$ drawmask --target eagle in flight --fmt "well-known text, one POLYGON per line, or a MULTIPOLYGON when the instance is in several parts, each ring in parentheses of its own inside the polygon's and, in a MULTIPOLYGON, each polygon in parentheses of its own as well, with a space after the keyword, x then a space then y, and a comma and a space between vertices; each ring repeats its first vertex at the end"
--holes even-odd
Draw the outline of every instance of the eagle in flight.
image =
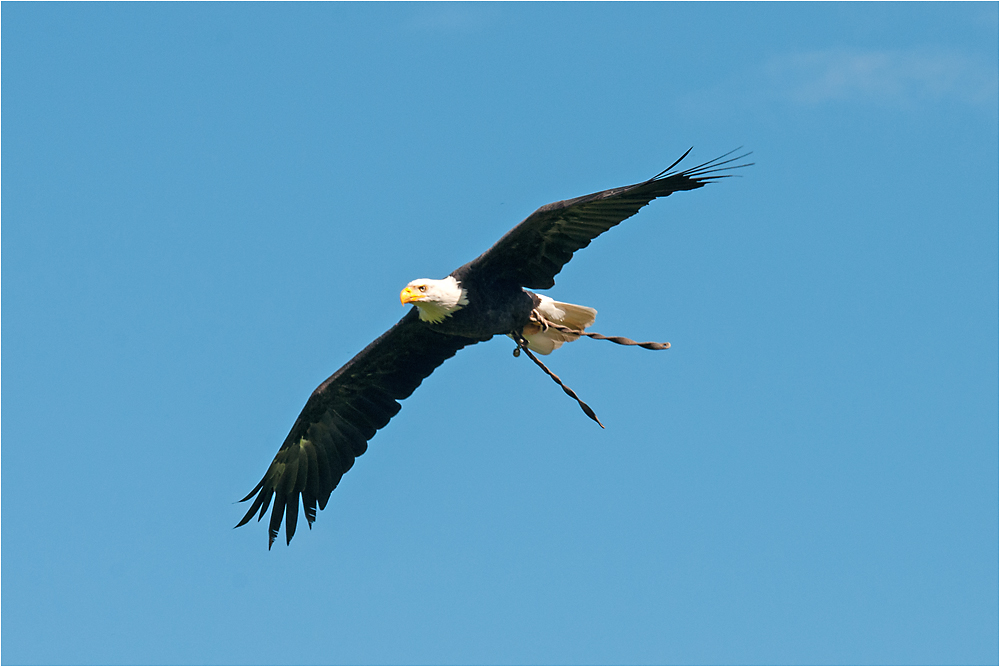
POLYGON ((547 355, 564 343, 584 336, 653 349, 667 349, 670 343, 638 343, 622 337, 608 337, 585 330, 595 322, 595 309, 557 301, 525 289, 552 289, 555 277, 574 253, 657 198, 696 188, 731 174, 721 173, 750 164, 732 165, 749 154, 729 158, 733 152, 686 170, 672 171, 690 152, 690 148, 672 165, 649 180, 543 206, 511 230, 483 254, 441 279, 419 279, 411 282, 400 292, 401 303, 414 305, 402 319, 315 388, 260 482, 242 501, 254 500, 237 526, 247 524, 256 513, 259 522, 270 507, 269 550, 284 519, 287 544, 296 531, 300 500, 310 527, 343 476, 366 450, 368 442, 401 409, 401 404, 437 367, 464 347, 504 334, 517 342, 516 355, 523 351, 537 364, 600 425, 595 413, 531 353, 547 355))

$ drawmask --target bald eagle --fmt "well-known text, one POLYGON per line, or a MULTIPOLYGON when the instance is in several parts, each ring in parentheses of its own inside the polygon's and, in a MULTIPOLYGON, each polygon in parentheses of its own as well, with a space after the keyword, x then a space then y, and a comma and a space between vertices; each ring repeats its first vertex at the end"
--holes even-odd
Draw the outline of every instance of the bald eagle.
POLYGON ((269 550, 277 536, 284 516, 286 544, 296 531, 300 499, 309 528, 343 475, 366 450, 369 441, 401 408, 400 404, 440 365, 464 347, 506 334, 516 341, 515 355, 523 351, 544 369, 599 424, 593 412, 531 353, 546 354, 583 335, 653 349, 667 349, 667 343, 642 343, 584 331, 595 322, 595 309, 562 302, 525 290, 553 288, 554 279, 573 254, 653 200, 680 191, 696 189, 730 174, 719 173, 748 165, 731 165, 746 155, 729 157, 733 152, 680 172, 671 171, 688 155, 690 149, 665 170, 647 181, 542 206, 481 255, 442 279, 420 279, 410 282, 400 293, 400 303, 414 306, 401 320, 318 386, 309 398, 262 479, 241 502, 255 498, 237 527, 247 524, 256 513, 259 522, 273 502, 269 525, 269 550))

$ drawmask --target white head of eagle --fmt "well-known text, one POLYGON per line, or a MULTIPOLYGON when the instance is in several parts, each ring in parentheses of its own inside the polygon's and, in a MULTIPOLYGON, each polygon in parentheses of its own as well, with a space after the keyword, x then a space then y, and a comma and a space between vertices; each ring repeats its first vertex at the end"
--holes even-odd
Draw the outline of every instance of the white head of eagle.
POLYGON ((418 308, 420 320, 428 322, 439 323, 469 303, 466 295, 466 291, 452 275, 441 280, 429 279, 419 279, 410 282, 400 293, 400 300, 403 305, 411 303, 418 308))

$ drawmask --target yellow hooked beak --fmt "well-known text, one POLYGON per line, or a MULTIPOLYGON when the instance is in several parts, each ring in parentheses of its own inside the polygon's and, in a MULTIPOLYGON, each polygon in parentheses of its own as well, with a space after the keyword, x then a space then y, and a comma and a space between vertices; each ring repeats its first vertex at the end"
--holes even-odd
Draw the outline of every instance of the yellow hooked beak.
POLYGON ((404 305, 417 301, 421 298, 421 294, 416 290, 408 285, 407 287, 402 290, 400 294, 400 300, 402 305, 404 305))

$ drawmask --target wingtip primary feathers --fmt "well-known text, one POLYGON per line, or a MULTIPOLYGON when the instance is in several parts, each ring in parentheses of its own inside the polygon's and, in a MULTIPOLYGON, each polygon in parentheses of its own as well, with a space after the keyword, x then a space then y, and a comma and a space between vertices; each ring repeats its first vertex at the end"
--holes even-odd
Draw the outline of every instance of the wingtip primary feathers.
POLYGON ((649 182, 661 180, 674 176, 685 177, 702 185, 715 179, 728 177, 736 175, 729 173, 720 173, 751 166, 755 163, 750 162, 736 165, 731 164, 752 154, 752 150, 733 157, 729 157, 743 148, 740 146, 718 157, 680 172, 671 172, 677 165, 686 158, 693 148, 689 149, 669 167, 652 178, 649 182))

